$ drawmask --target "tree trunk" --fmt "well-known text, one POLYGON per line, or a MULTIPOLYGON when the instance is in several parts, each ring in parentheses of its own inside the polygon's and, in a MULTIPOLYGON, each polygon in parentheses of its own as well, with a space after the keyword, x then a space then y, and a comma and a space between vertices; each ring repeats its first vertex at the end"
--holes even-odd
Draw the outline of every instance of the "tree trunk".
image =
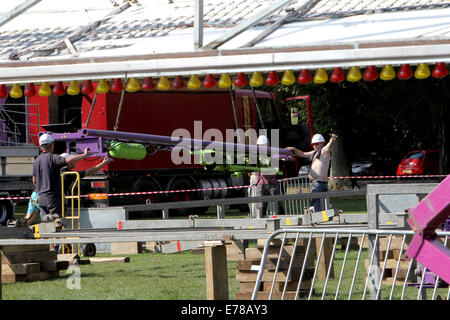
MULTIPOLYGON (((345 152, 344 143, 342 136, 339 136, 337 140, 334 142, 332 152, 331 162, 330 177, 335 177, 350 176, 351 174, 348 163, 348 160, 345 152)), ((329 185, 331 190, 336 190, 351 189, 351 179, 330 179, 329 185)))

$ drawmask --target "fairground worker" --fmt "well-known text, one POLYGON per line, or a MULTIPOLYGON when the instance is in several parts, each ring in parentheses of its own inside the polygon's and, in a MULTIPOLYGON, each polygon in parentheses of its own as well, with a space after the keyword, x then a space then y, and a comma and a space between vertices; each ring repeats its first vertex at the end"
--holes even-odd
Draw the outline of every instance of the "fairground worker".
MULTIPOLYGON (((280 193, 278 182, 277 175, 273 168, 261 168, 260 172, 252 172, 250 176, 250 184, 249 197, 256 197, 268 195, 276 195, 280 193)), ((261 218, 265 215, 267 210, 267 214, 278 215, 278 202, 271 202, 269 203, 254 203, 250 204, 250 218, 261 218)), ((269 141, 266 135, 260 135, 257 140, 257 146, 269 147, 269 141)), ((270 166, 270 159, 266 158, 260 157, 260 162, 266 166, 270 166)))
MULTIPOLYGON (((23 220, 19 221, 20 224, 28 226, 32 224, 39 213, 40 209, 38 203, 38 194, 35 190, 31 196, 29 201, 27 213, 23 220)), ((84 177, 89 176, 97 172, 110 162, 109 158, 105 157, 102 162, 86 170, 78 171, 81 180, 84 177)), ((65 175, 64 186, 69 190, 76 179, 74 175, 65 175)), ((67 166, 63 167, 60 171, 61 174, 68 169, 69 172, 73 169, 73 165, 69 163, 67 166)), ((66 158, 72 155, 64 153, 59 156, 66 158)))
MULTIPOLYGON (((328 191, 328 174, 331 157, 332 146, 337 137, 335 134, 330 134, 331 138, 325 146, 325 138, 320 134, 316 134, 312 137, 311 144, 315 150, 312 151, 304 152, 294 147, 287 147, 287 149, 294 152, 297 156, 309 159, 311 164, 308 174, 309 179, 311 182, 311 192, 324 192, 328 191)), ((321 204, 320 198, 311 199, 315 212, 323 211, 324 209, 321 204)))
POLYGON ((39 205, 41 221, 45 222, 54 220, 61 217, 61 194, 60 171, 64 166, 72 165, 88 156, 88 148, 85 148, 84 153, 68 157, 64 157, 54 154, 54 139, 48 134, 44 134, 40 136, 39 141, 40 148, 42 152, 35 160, 33 164, 33 184, 35 185, 38 196, 38 205, 39 205))

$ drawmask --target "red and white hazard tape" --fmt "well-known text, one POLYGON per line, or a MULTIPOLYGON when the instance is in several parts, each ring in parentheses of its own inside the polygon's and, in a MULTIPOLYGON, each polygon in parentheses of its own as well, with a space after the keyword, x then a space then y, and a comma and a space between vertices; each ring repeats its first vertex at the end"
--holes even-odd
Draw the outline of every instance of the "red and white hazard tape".
MULTIPOLYGON (((101 197, 124 196, 137 195, 164 194, 186 192, 211 191, 217 190, 238 189, 248 188, 250 185, 246 185, 242 186, 219 187, 215 188, 193 189, 169 190, 159 191, 137 192, 117 193, 113 193, 109 194, 101 193, 85 195, 80 195, 80 197, 92 197, 90 198, 101 197)), ((448 175, 408 175, 406 176, 351 176, 333 177, 329 177, 329 179, 377 179, 400 178, 424 178, 441 177, 445 177, 448 175)), ((0 200, 29 200, 31 197, 1 197, 0 200)), ((283 181, 292 179, 291 177, 286 179, 281 179, 278 181, 283 181)))

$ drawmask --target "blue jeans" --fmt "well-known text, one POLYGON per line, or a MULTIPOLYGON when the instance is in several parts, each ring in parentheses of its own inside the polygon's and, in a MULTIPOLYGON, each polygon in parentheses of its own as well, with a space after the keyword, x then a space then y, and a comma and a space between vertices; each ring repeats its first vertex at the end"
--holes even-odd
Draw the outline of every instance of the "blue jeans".
MULTIPOLYGON (((311 193, 318 192, 324 192, 328 191, 328 182, 314 181, 311 184, 311 193)), ((324 210, 322 207, 321 202, 321 198, 314 198, 311 203, 314 207, 314 210, 315 212, 319 212, 324 210)))

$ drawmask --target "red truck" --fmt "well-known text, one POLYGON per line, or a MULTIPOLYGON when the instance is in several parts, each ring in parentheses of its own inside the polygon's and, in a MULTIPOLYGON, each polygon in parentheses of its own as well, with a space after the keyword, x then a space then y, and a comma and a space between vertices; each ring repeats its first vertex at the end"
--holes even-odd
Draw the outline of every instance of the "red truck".
MULTIPOLYGON (((37 95, 28 98, 29 109, 31 113, 39 113, 39 117, 30 118, 29 134, 37 146, 37 135, 39 131, 64 132, 74 132, 81 128, 104 130, 114 130, 116 124, 119 131, 170 136, 175 129, 183 128, 189 130, 194 138, 194 121, 201 121, 203 132, 210 128, 220 129, 225 136, 225 130, 240 128, 244 130, 251 129, 280 129, 279 133, 280 147, 293 146, 305 149, 309 148, 311 129, 306 123, 291 124, 290 111, 283 105, 278 104, 274 95, 268 92, 248 90, 209 89, 205 90, 192 90, 162 91, 124 93, 119 119, 118 114, 121 97, 121 93, 114 93, 82 95, 70 95, 42 97, 37 95), (37 118, 40 122, 39 126, 33 125, 37 118), (261 123, 257 108, 259 108, 263 123, 261 123), (95 97, 95 105, 91 107, 95 97)), ((84 205, 99 206, 137 204, 152 202, 190 200, 240 195, 244 197, 244 189, 234 189, 197 192, 182 192, 162 194, 115 196, 106 196, 115 193, 206 188, 245 185, 249 183, 247 174, 206 170, 202 165, 173 165, 168 151, 160 151, 142 160, 115 159, 99 173, 82 180, 81 194, 103 194, 103 196, 86 199, 84 205)), ((287 176, 297 176, 300 162, 296 161, 282 161, 280 169, 287 176)), ((75 170, 83 170, 99 162, 99 159, 91 158, 78 163, 75 170)), ((55 154, 64 152, 64 143, 56 141, 55 154)), ((306 101, 309 109, 309 97, 306 101)))

